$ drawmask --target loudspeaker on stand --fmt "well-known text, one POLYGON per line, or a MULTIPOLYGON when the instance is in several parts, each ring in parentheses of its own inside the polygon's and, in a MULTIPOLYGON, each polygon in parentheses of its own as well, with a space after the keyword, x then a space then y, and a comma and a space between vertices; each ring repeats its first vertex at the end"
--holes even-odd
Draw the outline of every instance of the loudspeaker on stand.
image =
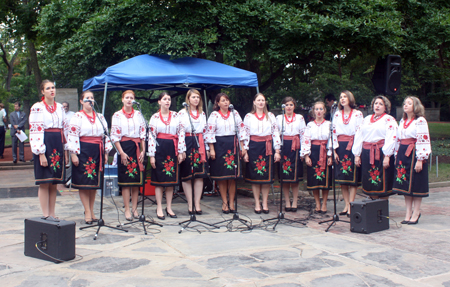
POLYGON ((389 215, 388 200, 384 199, 378 199, 374 200, 366 200, 358 202, 351 202, 351 221, 350 230, 353 232, 369 234, 370 233, 379 231, 389 229, 389 215))

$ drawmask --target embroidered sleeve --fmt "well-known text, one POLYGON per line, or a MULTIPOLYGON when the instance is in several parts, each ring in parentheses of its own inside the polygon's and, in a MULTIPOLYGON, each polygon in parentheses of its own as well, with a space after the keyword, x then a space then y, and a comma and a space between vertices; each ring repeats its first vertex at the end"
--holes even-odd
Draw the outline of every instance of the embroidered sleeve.
POLYGON ((243 124, 244 126, 244 127, 241 133, 241 139, 244 143, 244 149, 248 150, 249 149, 250 133, 251 115, 251 113, 249 113, 245 116, 243 124))
POLYGON ((114 143, 118 142, 121 140, 122 136, 122 130, 120 122, 120 116, 119 112, 115 112, 112 118, 111 131, 111 141, 114 143))
MULTIPOLYGON (((299 130, 299 134, 301 146, 301 150, 303 150, 303 145, 305 141, 305 137, 306 125, 304 118, 302 115, 296 115, 300 117, 299 130)), ((301 152, 300 150, 299 156, 302 157, 301 152)))
POLYGON ((154 114, 151 118, 149 124, 149 131, 150 135, 149 133, 148 149, 148 156, 155 156, 156 146, 156 142, 157 132, 156 128, 157 122, 156 115, 158 114, 154 114))
MULTIPOLYGON (((180 154, 186 151, 185 136, 185 127, 183 123, 183 118, 179 117, 178 118, 178 124, 177 128, 178 142, 178 153, 180 154)), ((174 117, 177 117, 177 113, 174 112, 174 117)))
MULTIPOLYGON (((110 139, 111 138, 107 137, 105 139, 105 152, 108 153, 110 152, 112 148, 112 144, 110 139)), ((101 114, 97 114, 99 115, 99 119, 103 122, 104 127, 108 130, 108 125, 103 115, 101 114)))
POLYGON ((352 153, 356 156, 360 156, 361 155, 363 139, 362 129, 364 128, 364 118, 362 122, 359 126, 357 126, 355 135, 354 142, 352 149, 352 153))
POLYGON ((140 134, 140 139, 145 140, 146 138, 146 124, 144 119, 141 113, 139 111, 139 120, 140 132, 139 136, 140 134))
POLYGON ((215 143, 216 141, 215 136, 216 132, 217 118, 217 114, 216 112, 212 112, 207 122, 205 136, 205 143, 215 143))
POLYGON ((68 150, 67 139, 69 125, 68 118, 66 115, 66 114, 62 105, 60 105, 60 112, 62 116, 61 124, 63 131, 64 136, 66 144, 64 146, 64 150, 68 150))
POLYGON ((275 116, 274 117, 273 113, 269 113, 269 117, 271 124, 271 131, 273 142, 273 146, 275 150, 280 149, 281 144, 280 135, 280 131, 277 124, 275 116))
POLYGON ((30 137, 30 143, 31 149, 34 154, 38 155, 45 152, 46 148, 44 144, 44 128, 43 109, 37 104, 32 106, 30 112, 29 123, 30 127, 29 131, 30 137))
POLYGON ((239 130, 239 140, 242 141, 243 141, 243 134, 245 137, 245 127, 244 122, 243 122, 241 117, 237 111, 235 109, 234 112, 233 110, 235 117, 236 121, 236 124, 239 130))
POLYGON ((301 144, 301 156, 302 158, 306 156, 306 155, 310 155, 311 151, 311 130, 310 125, 307 125, 304 132, 303 138, 301 144))
POLYGON ((341 112, 337 111, 336 112, 334 115, 334 119, 332 123, 333 129, 332 134, 333 144, 333 148, 336 149, 339 147, 339 141, 338 143, 336 128, 338 119, 340 115, 340 113, 341 112))
POLYGON ((210 150, 208 149, 210 149, 208 144, 207 143, 205 136, 206 136, 207 128, 207 123, 206 116, 204 112, 203 111, 201 116, 202 120, 202 124, 203 128, 201 132, 203 134, 204 138, 205 150, 208 151, 210 150))
POLYGON ((397 143, 397 134, 398 126, 396 121, 392 116, 388 116, 385 123, 386 123, 385 127, 386 133, 384 146, 382 148, 383 154, 387 156, 390 156, 394 154, 397 143))
POLYGON ((332 154, 332 137, 330 137, 330 131, 331 123, 330 121, 326 121, 328 122, 327 130, 325 131, 327 134, 327 156, 331 156, 332 154))
POLYGON ((80 154, 80 146, 79 139, 81 128, 82 119, 80 114, 79 113, 75 113, 75 114, 71 119, 68 131, 67 145, 70 152, 71 153, 76 154, 80 154))
POLYGON ((416 121, 415 125, 416 129, 416 140, 417 138, 416 147, 416 154, 417 160, 427 160, 432 151, 431 146, 428 125, 426 119, 423 117, 419 117, 416 121))

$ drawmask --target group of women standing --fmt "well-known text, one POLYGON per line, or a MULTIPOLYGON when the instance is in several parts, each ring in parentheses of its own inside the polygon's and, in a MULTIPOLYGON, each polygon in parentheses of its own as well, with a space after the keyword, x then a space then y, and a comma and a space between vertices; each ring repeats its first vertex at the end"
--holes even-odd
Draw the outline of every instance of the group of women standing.
POLYGON ((420 216, 421 197, 428 196, 428 178, 426 161, 431 151, 428 129, 422 104, 416 97, 406 97, 404 104, 404 114, 399 128, 394 118, 389 116, 390 102, 385 96, 376 96, 371 103, 373 114, 364 118, 361 112, 355 109, 355 98, 350 91, 342 91, 332 123, 324 119, 326 108, 324 102, 316 102, 312 108, 313 121, 306 124, 302 115, 293 113, 297 102, 289 96, 283 100, 284 114, 276 117, 268 111, 265 96, 259 92, 254 98, 252 111, 242 119, 237 111, 231 108, 228 95, 221 93, 216 96, 213 110, 208 121, 202 109, 203 103, 199 92, 191 88, 186 95, 187 107, 178 112, 170 111, 171 97, 168 93, 161 93, 157 101, 161 109, 150 118, 150 133, 146 133, 145 120, 141 113, 133 109, 134 92, 129 90, 122 93, 123 107, 112 117, 111 140, 103 138, 107 123, 102 115, 94 113, 91 103, 94 99, 93 92, 84 91, 80 97, 81 110, 74 115, 69 124, 65 119, 62 106, 55 102, 55 85, 47 80, 41 84, 42 101, 32 106, 30 116, 30 140, 35 159, 36 184, 40 184, 39 197, 43 215, 55 217, 56 184, 64 181, 64 149, 69 150, 73 164, 72 185, 80 190, 80 197, 85 210, 84 217, 87 225, 97 220, 93 210, 96 191, 100 186, 100 178, 107 155, 114 144, 118 152, 118 182, 122 189, 126 220, 138 219, 137 204, 139 188, 143 183, 145 141, 148 136, 148 154, 151 166, 151 183, 155 188, 157 206, 156 215, 162 221, 166 216, 177 217, 172 208, 173 188, 181 181, 188 203, 189 214, 202 214, 200 202, 203 188, 203 178, 210 176, 212 180, 217 181, 222 199, 222 213, 235 212, 236 180, 243 177, 240 160, 246 161, 245 181, 251 183, 255 201, 254 213, 269 213, 268 198, 270 185, 274 182, 275 162, 281 162, 278 171, 283 180, 283 190, 285 197, 285 209, 288 213, 297 211, 299 183, 303 178, 303 160, 307 168, 307 188, 312 191, 316 202, 315 213, 326 213, 328 192, 332 182, 331 167, 335 159, 335 181, 341 188, 346 203, 341 215, 350 214, 350 204, 355 198, 357 186, 362 184, 363 192, 372 198, 384 198, 395 193, 405 195, 406 215, 403 223, 416 224, 420 216), (165 192, 166 208, 162 207, 163 192, 165 192), (319 202, 322 189, 323 203, 319 202), (288 195, 292 190, 292 201, 288 195))

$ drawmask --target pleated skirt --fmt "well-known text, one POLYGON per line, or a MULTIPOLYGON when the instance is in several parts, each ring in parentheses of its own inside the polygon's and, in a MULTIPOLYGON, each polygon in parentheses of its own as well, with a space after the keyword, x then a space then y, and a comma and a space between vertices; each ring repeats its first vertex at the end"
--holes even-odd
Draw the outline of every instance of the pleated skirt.
POLYGON ((48 166, 43 168, 40 164, 39 155, 33 155, 34 161, 35 184, 37 185, 47 183, 55 184, 64 183, 65 179, 65 155, 64 150, 63 139, 60 132, 50 132, 44 131, 44 143, 46 147, 45 157, 47 158, 48 166))
POLYGON ((179 185, 179 169, 178 160, 175 151, 175 147, 172 139, 167 139, 157 138, 158 146, 156 147, 155 158, 155 162, 156 168, 151 170, 151 184, 155 186, 162 186, 166 187, 179 185))
POLYGON ((209 163, 210 167, 210 175, 211 179, 216 181, 242 178, 242 173, 241 166, 235 154, 236 153, 235 144, 235 136, 216 136, 216 143, 214 143, 215 153, 215 160, 210 159, 209 163))
POLYGON ((72 170, 72 187, 79 189, 99 189, 101 184, 101 178, 102 172, 100 171, 100 167, 103 162, 100 161, 100 157, 104 157, 104 155, 100 153, 100 145, 95 143, 80 142, 80 153, 78 156, 79 162, 78 166, 73 165, 72 170))
POLYGON ((266 142, 258 142, 250 140, 249 144, 249 148, 247 152, 249 157, 249 161, 246 165, 245 176, 245 181, 254 184, 272 184, 274 181, 274 174, 273 155, 266 155, 266 142))
POLYGON ((126 141, 121 141, 120 144, 123 150, 129 157, 128 164, 126 165, 122 164, 119 154, 118 157, 118 185, 125 187, 142 186, 143 182, 143 172, 140 171, 139 166, 139 158, 137 157, 136 150, 137 150, 136 143, 130 140, 126 141))
POLYGON ((361 155, 361 175, 363 193, 370 196, 377 196, 384 197, 389 196, 393 194, 392 190, 395 170, 394 163, 394 156, 390 156, 390 164, 388 169, 384 169, 383 164, 384 155, 380 147, 380 160, 375 159, 373 165, 370 164, 370 149, 364 149, 363 147, 361 155))

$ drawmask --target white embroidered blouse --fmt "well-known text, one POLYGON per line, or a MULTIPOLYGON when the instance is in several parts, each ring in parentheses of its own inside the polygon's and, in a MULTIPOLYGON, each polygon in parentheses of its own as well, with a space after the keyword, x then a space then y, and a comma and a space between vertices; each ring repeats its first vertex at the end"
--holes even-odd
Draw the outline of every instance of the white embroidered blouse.
MULTIPOLYGON (((189 120, 189 115, 186 109, 183 109, 178 112, 178 114, 180 117, 181 121, 184 125, 185 129, 185 133, 192 133, 191 128, 191 121, 194 128, 195 133, 202 133, 205 140, 205 136, 207 125, 206 115, 204 111, 202 114, 196 118, 195 119, 192 115, 189 120)), ((209 151, 209 145, 205 144, 205 149, 209 151)), ((193 112, 194 116, 198 116, 198 109, 197 112, 193 112)))
MULTIPOLYGON (((30 137, 30 144, 32 152, 37 155, 41 154, 46 152, 46 147, 44 143, 44 133, 45 129, 53 128, 57 128, 64 129, 64 133, 66 136, 66 124, 65 111, 60 103, 56 103, 56 111, 50 113, 46 108, 44 102, 38 102, 31 107, 29 119, 29 123, 30 127, 29 131, 30 137)), ((64 148, 67 149, 67 144, 64 148)))
POLYGON ((331 156, 332 154, 330 142, 330 128, 331 122, 325 120, 320 124, 318 124, 314 121, 309 122, 305 130, 304 136, 304 140, 301 144, 301 156, 302 158, 307 155, 309 156, 311 153, 311 140, 328 140, 327 147, 327 156, 331 156))
POLYGON ((415 138, 417 141, 415 145, 416 151, 416 156, 417 160, 424 160, 428 159, 428 158, 431 153, 431 147, 429 131, 427 122, 424 117, 420 117, 413 120, 409 126, 405 130, 404 125, 404 119, 401 120, 398 130, 398 139, 397 144, 400 145, 400 140, 410 138, 415 138))
POLYGON ((280 134, 275 116, 269 111, 269 120, 265 117, 261 120, 258 119, 255 114, 249 113, 245 116, 244 121, 244 132, 241 136, 241 138, 244 142, 244 147, 247 151, 249 148, 250 136, 254 135, 259 136, 265 136, 272 135, 273 145, 274 149, 276 150, 280 149, 280 134))
POLYGON ((212 112, 208 120, 207 129, 205 136, 205 143, 216 143, 216 136, 224 136, 235 135, 235 125, 234 118, 236 119, 236 123, 239 129, 239 136, 241 141, 244 133, 244 124, 239 114, 236 110, 233 110, 226 119, 217 111, 212 112))
POLYGON ((140 112, 135 110, 133 115, 130 119, 126 117, 122 110, 115 112, 112 118, 111 139, 113 143, 118 142, 124 137, 136 138, 145 139, 145 123, 143 118, 140 112))
MULTIPOLYGON (((68 131, 67 143, 68 149, 72 154, 80 154, 80 137, 104 137, 104 131, 101 121, 107 130, 108 127, 105 119, 102 114, 97 114, 97 116, 94 123, 91 123, 87 116, 82 112, 77 112, 71 119, 68 131)), ((112 148, 109 138, 105 138, 105 152, 109 152, 112 148)))
POLYGON ((397 138, 397 133, 398 125, 396 121, 392 116, 386 114, 374 122, 371 122, 372 115, 366 116, 356 132, 353 146, 352 151, 355 156, 360 156, 362 150, 363 142, 375 143, 381 140, 385 140, 384 146, 382 147, 383 155, 390 156, 394 154, 396 148, 397 138))
MULTIPOLYGON (((335 149, 339 148, 338 137, 340 135, 352 136, 355 135, 358 128, 362 123, 364 118, 362 112, 353 108, 351 117, 348 124, 344 124, 344 121, 342 117, 343 110, 337 110, 334 115, 333 126, 333 148, 335 149)), ((347 117, 344 119, 346 120, 349 118, 347 117)))
MULTIPOLYGON (((151 117, 149 125, 150 125, 150 131, 153 136, 149 136, 148 149, 148 156, 155 156, 156 148, 155 140, 159 133, 163 133, 175 135, 178 135, 178 153, 180 154, 186 151, 185 138, 185 128, 178 113, 170 110, 170 121, 168 125, 161 120, 159 111, 151 117)), ((169 117, 163 119, 164 121, 168 121, 169 117)))
MULTIPOLYGON (((286 136, 299 136, 300 143, 304 142, 304 135, 306 127, 306 124, 303 116, 299 114, 294 113, 292 118, 284 121, 284 133, 282 133, 286 136)), ((282 129, 282 123, 283 115, 278 115, 276 118, 277 124, 281 135, 282 129)))

